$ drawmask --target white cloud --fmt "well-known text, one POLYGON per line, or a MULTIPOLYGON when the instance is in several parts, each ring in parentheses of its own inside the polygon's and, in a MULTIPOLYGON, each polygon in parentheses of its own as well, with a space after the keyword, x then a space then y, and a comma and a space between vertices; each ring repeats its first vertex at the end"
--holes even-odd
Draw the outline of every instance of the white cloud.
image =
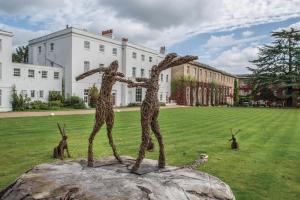
POLYGON ((244 31, 242 34, 243 37, 249 37, 253 35, 255 33, 251 31, 244 31))
POLYGON ((259 47, 255 47, 251 46, 249 47, 243 48, 237 47, 233 47, 230 49, 224 51, 219 55, 212 61, 211 62, 212 65, 217 67, 218 68, 231 73, 238 74, 243 73, 247 73, 247 71, 246 67, 252 66, 252 63, 248 62, 257 58, 258 48, 259 47))
MULTIPOLYGON (((131 0, 41 0, 27 0, 25 4, 23 0, 0 0, 0 13, 2 17, 9 18, 17 21, 21 19, 26 20, 32 25, 42 24, 42 30, 52 31, 63 29, 66 24, 83 28, 96 32, 109 28, 113 28, 115 32, 124 36, 129 37, 129 39, 148 46, 157 48, 161 45, 165 45, 169 46, 179 42, 199 33, 234 29, 240 27, 247 27, 251 25, 284 20, 293 17, 300 16, 300 0, 294 0, 284 1, 280 0, 265 1, 257 0, 245 0, 241 1, 231 0, 213 0, 209 1, 203 0, 153 0, 149 1, 131 0)), ((14 31, 19 31, 19 29, 13 27, 14 31)), ((20 40, 24 40, 28 38, 21 37, 20 40)), ((36 35, 33 31, 32 36, 36 35)), ((15 32, 16 36, 20 34, 15 32)))
POLYGON ((212 35, 208 40, 203 46, 203 47, 208 49, 211 51, 215 51, 220 49, 221 48, 228 47, 236 45, 241 45, 256 42, 267 37, 267 35, 263 35, 250 37, 246 38, 239 39, 234 37, 236 35, 232 34, 227 35, 217 36, 212 35))

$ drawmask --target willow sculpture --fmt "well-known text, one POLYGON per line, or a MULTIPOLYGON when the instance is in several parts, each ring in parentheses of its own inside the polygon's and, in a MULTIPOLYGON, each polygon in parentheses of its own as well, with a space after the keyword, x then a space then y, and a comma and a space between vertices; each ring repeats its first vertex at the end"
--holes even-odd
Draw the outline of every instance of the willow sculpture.
POLYGON ((119 62, 115 61, 110 64, 111 65, 107 68, 102 67, 88 71, 76 77, 76 81, 83 79, 96 73, 103 73, 102 78, 102 83, 99 96, 98 97, 96 105, 95 122, 94 126, 89 138, 88 155, 88 166, 94 166, 93 149, 93 141, 96 135, 105 122, 107 129, 107 134, 109 141, 109 143, 113 151, 114 157, 122 164, 122 160, 117 152, 116 147, 113 141, 112 135, 112 131, 114 123, 114 115, 113 106, 111 100, 111 94, 113 86, 117 81, 127 83, 132 83, 132 81, 127 80, 121 78, 125 75, 122 73, 117 71, 118 69, 118 63, 119 62))
POLYGON ((231 149, 236 150, 240 149, 239 148, 239 145, 235 136, 242 130, 238 129, 235 133, 233 133, 233 129, 230 129, 231 131, 232 138, 228 141, 231 141, 231 149))
POLYGON ((159 155, 158 168, 165 168, 165 160, 164 145, 163 138, 160 132, 160 128, 158 123, 159 109, 158 93, 159 87, 159 76, 162 71, 179 65, 184 64, 197 59, 197 56, 190 56, 178 57, 176 53, 171 53, 166 56, 158 65, 154 65, 151 70, 150 78, 136 78, 136 83, 132 83, 127 86, 130 87, 142 87, 146 88, 146 94, 141 106, 141 122, 142 132, 141 143, 139 152, 137 160, 130 171, 135 172, 139 169, 141 163, 145 156, 145 151, 148 147, 150 139, 150 129, 152 130, 159 143, 159 155))

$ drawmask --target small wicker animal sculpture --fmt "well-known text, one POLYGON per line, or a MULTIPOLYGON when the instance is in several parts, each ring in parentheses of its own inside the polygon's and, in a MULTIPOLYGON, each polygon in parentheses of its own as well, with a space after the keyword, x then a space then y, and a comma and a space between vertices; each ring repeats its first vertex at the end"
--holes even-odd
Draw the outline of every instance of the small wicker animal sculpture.
POLYGON ((184 64, 197 59, 197 56, 190 56, 178 57, 176 53, 171 53, 166 56, 158 65, 154 65, 151 70, 150 78, 136 78, 137 83, 129 84, 128 87, 143 87, 147 89, 146 94, 141 106, 141 117, 142 135, 140 148, 138 157, 134 165, 130 171, 135 172, 139 169, 141 163, 145 156, 145 152, 148 148, 150 137, 150 128, 151 128, 158 141, 159 145, 159 155, 158 168, 165 168, 165 161, 164 144, 162 136, 160 132, 160 128, 158 123, 159 107, 158 95, 159 85, 159 76, 162 71, 179 65, 184 64))
POLYGON ((118 61, 113 61, 108 68, 101 67, 86 72, 76 77, 76 81, 83 79, 96 73, 103 73, 102 78, 102 83, 99 96, 98 97, 96 106, 95 121, 94 127, 91 133, 89 138, 88 155, 88 166, 90 167, 94 166, 93 149, 93 141, 96 135, 103 125, 106 122, 107 134, 109 140, 109 143, 113 151, 114 156, 121 164, 122 162, 121 158, 117 152, 116 146, 113 141, 112 132, 113 127, 114 123, 114 115, 113 106, 111 100, 111 94, 113 86, 117 81, 127 83, 134 83, 129 80, 124 79, 120 78, 125 76, 123 73, 117 71, 118 69, 118 61))
POLYGON ((65 126, 66 128, 65 123, 62 128, 61 126, 58 122, 57 125, 59 129, 60 133, 62 137, 62 138, 57 147, 54 148, 53 153, 53 157, 57 159, 58 158, 60 158, 62 161, 64 158, 64 152, 66 149, 67 154, 69 158, 71 157, 69 153, 67 141, 68 136, 66 135, 65 126))
POLYGON ((235 150, 239 149, 239 145, 235 136, 242 130, 238 129, 235 133, 233 133, 233 129, 231 129, 232 138, 228 141, 231 141, 231 149, 235 150))

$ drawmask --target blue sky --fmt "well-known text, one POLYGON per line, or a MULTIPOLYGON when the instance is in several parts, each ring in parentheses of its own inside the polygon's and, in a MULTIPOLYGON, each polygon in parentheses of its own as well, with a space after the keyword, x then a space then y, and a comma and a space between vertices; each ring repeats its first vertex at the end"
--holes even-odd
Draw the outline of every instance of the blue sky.
POLYGON ((96 33, 113 27, 116 37, 128 37, 132 41, 156 49, 163 45, 167 47, 168 52, 176 52, 182 55, 187 54, 197 55, 200 62, 206 63, 223 70, 236 74, 247 73, 246 67, 251 65, 248 61, 256 58, 259 46, 271 42, 270 31, 293 26, 300 29, 300 0, 209 0, 153 0, 149 1, 129 0, 26 0, 26 4, 21 0, 0 0, 0 29, 11 31, 15 34, 13 42, 14 47, 26 44, 28 40, 64 28, 66 24, 79 28, 83 28, 96 33))

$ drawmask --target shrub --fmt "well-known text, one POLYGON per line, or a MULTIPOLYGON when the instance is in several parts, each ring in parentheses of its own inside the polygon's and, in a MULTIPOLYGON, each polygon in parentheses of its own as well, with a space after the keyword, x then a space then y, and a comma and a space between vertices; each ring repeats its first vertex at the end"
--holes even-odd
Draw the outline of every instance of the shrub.
POLYGON ((84 100, 77 96, 72 96, 68 98, 64 101, 64 105, 65 107, 69 107, 77 109, 82 109, 86 108, 86 106, 84 100))
POLYGON ((95 86, 95 84, 90 88, 89 95, 89 106, 93 108, 95 108, 97 103, 97 101, 99 94, 98 88, 95 86))
POLYGON ((29 104, 30 100, 31 99, 26 96, 24 98, 23 95, 19 94, 19 96, 16 91, 15 86, 13 86, 12 99, 12 107, 13 111, 22 111, 28 108, 29 108, 30 105, 29 104))
POLYGON ((59 100, 55 100, 57 101, 49 101, 48 104, 49 108, 54 109, 60 109, 58 108, 63 107, 63 105, 61 101, 59 100))
POLYGON ((159 102, 159 105, 162 106, 166 106, 166 103, 164 102, 159 102))
POLYGON ((51 101, 58 101, 63 102, 63 100, 64 100, 62 95, 61 92, 57 91, 49 91, 49 95, 48 99, 49 103, 51 101))
POLYGON ((35 100, 37 101, 30 102, 30 107, 31 109, 40 110, 47 110, 49 109, 48 104, 39 100, 35 100))
POLYGON ((126 106, 129 107, 137 107, 141 106, 141 103, 130 103, 126 106))

